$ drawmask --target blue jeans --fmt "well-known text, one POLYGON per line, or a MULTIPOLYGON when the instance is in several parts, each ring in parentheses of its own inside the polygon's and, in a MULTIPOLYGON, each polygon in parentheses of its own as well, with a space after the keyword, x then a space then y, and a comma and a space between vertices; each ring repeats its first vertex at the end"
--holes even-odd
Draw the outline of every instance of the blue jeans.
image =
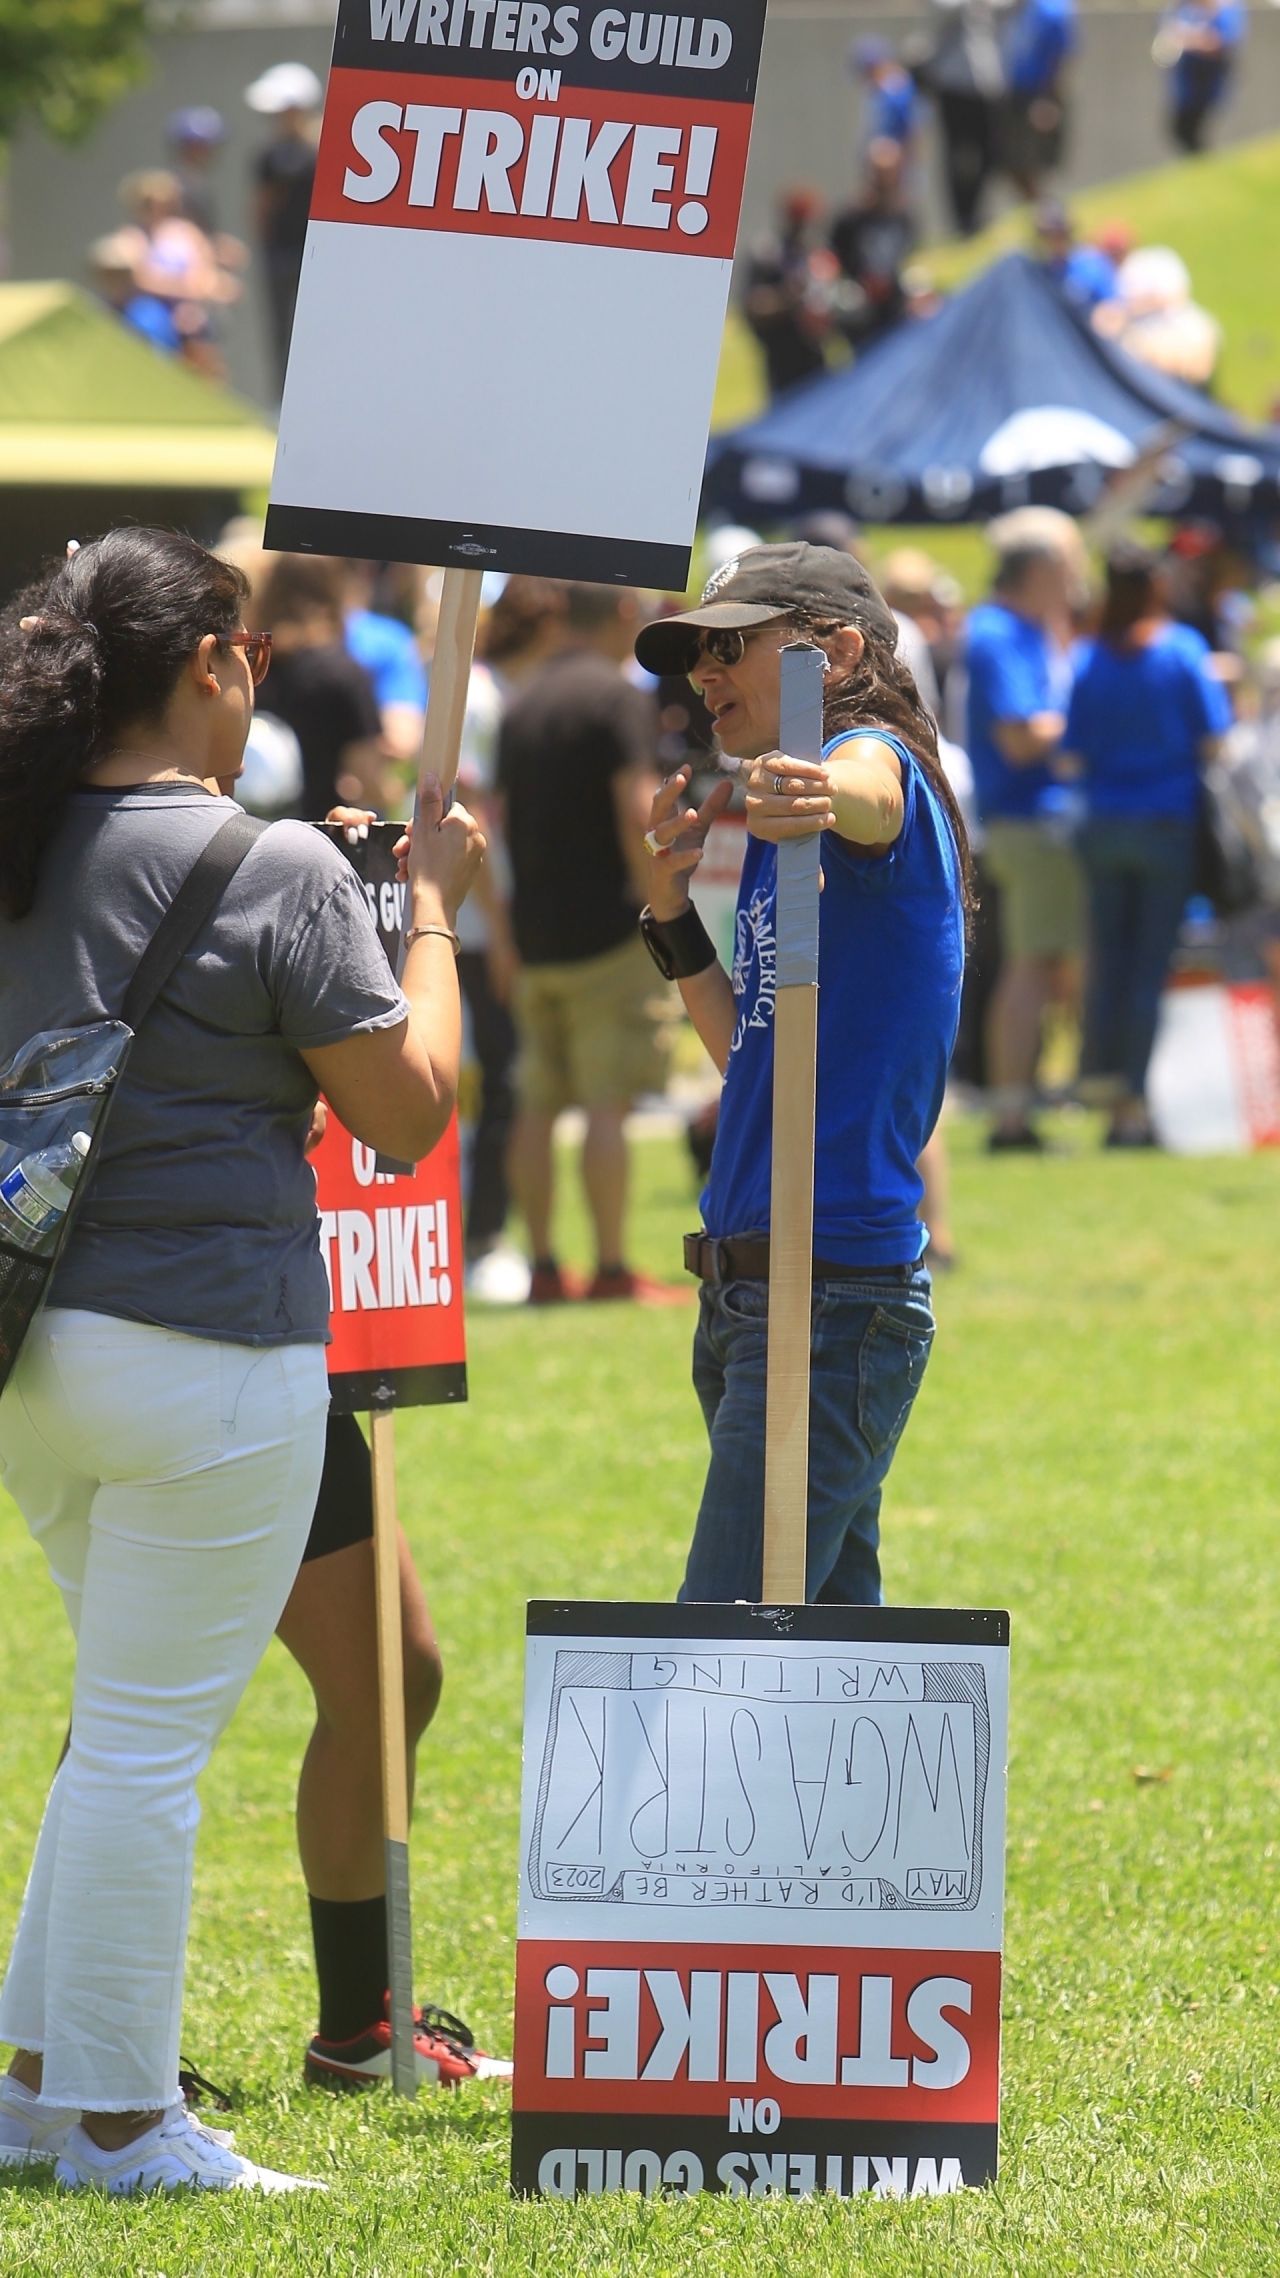
MULTIPOLYGON (((879 1604, 882 1598, 878 1552, 881 1490, 925 1370, 934 1330, 928 1270, 921 1264, 891 1276, 815 1281, 812 1307, 807 1596, 810 1603, 879 1604)), ((753 1279, 702 1285, 692 1373, 710 1436, 711 1458, 679 1602, 759 1602, 762 1593, 767 1312, 767 1282, 753 1279)))
POLYGON ((1167 817, 1100 817, 1089 819, 1082 831, 1078 845, 1088 893, 1089 944, 1085 988, 1082 1076, 1120 1078, 1129 1096, 1141 1099, 1155 1035, 1161 993, 1194 877, 1195 823, 1167 817))

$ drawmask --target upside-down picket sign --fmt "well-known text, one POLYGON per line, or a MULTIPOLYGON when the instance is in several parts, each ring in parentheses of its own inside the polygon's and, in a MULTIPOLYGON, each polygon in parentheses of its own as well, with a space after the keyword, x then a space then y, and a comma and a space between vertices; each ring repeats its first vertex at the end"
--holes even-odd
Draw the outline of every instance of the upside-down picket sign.
MULTIPOLYGON (((391 1175, 331 1112, 326 1133, 314 1156, 321 1241, 331 1292, 329 1367, 332 1406, 341 1413, 466 1399, 459 1149, 456 1121, 430 1156, 410 1170, 391 1175)), ((389 959, 397 957, 405 889, 397 884, 392 850, 401 826, 377 823, 354 849, 335 834, 360 876, 389 959)))
POLYGON ((932 2196, 988 2181, 996 2174, 1008 1622, 1001 1612, 839 1607, 653 1606, 536 1603, 529 1608, 512 2173, 517 2190, 569 2197, 615 2189, 762 2196, 932 2196))
POLYGON ((268 546, 682 589, 686 581, 747 156, 766 0, 717 0, 706 14, 626 9, 593 0, 341 0, 266 528, 268 546))

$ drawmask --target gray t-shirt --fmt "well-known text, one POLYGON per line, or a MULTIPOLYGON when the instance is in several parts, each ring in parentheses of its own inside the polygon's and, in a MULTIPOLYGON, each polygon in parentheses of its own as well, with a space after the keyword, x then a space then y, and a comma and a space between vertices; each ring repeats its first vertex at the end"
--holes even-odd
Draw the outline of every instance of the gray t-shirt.
MULTIPOLYGON (((408 1015, 354 872, 338 851, 313 828, 286 820, 263 832, 140 1030, 113 1100, 93 1178, 50 1292, 50 1301, 217 1339, 259 1346, 328 1340, 328 1290, 319 1247, 314 1179, 303 1150, 317 1089, 300 1052, 396 1024, 408 1015)), ((117 1017, 137 962, 198 854, 233 810, 231 802, 178 783, 73 794, 42 862, 35 907, 23 920, 0 922, 0 1066, 35 1032, 117 1017)))

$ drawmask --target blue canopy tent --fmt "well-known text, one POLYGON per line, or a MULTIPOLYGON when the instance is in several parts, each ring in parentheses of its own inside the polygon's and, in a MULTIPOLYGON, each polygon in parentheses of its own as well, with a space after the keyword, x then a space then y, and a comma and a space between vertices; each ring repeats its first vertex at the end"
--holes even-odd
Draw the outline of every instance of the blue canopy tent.
POLYGON ((1048 504, 1079 515, 1095 506, 1109 478, 1164 435, 1168 440, 1140 511, 1237 521, 1280 511, 1280 428, 1251 428, 1196 389, 1158 374, 1099 337, 1042 265, 1018 253, 997 263, 925 320, 905 320, 847 368, 819 376, 785 393, 757 420, 711 438, 702 509, 747 524, 789 523, 808 513, 835 508, 876 523, 957 523, 981 520, 1025 503, 1048 504))

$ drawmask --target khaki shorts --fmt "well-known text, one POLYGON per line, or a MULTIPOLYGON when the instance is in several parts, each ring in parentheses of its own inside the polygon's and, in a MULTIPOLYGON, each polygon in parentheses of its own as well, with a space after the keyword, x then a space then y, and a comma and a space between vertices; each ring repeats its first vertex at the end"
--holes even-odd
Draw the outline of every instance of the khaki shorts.
POLYGON ((519 1038, 517 1086, 521 1107, 552 1115, 567 1107, 624 1107, 641 1095, 665 1089, 674 1033, 681 1011, 677 990, 662 980, 639 935, 597 957, 570 963, 524 967, 518 982, 514 1008, 519 1038))
POLYGON ((1002 958, 1007 961, 1077 958, 1083 953, 1084 905, 1082 877, 1074 848, 1033 820, 994 819, 986 826, 983 860, 999 891, 999 926, 1002 958))

